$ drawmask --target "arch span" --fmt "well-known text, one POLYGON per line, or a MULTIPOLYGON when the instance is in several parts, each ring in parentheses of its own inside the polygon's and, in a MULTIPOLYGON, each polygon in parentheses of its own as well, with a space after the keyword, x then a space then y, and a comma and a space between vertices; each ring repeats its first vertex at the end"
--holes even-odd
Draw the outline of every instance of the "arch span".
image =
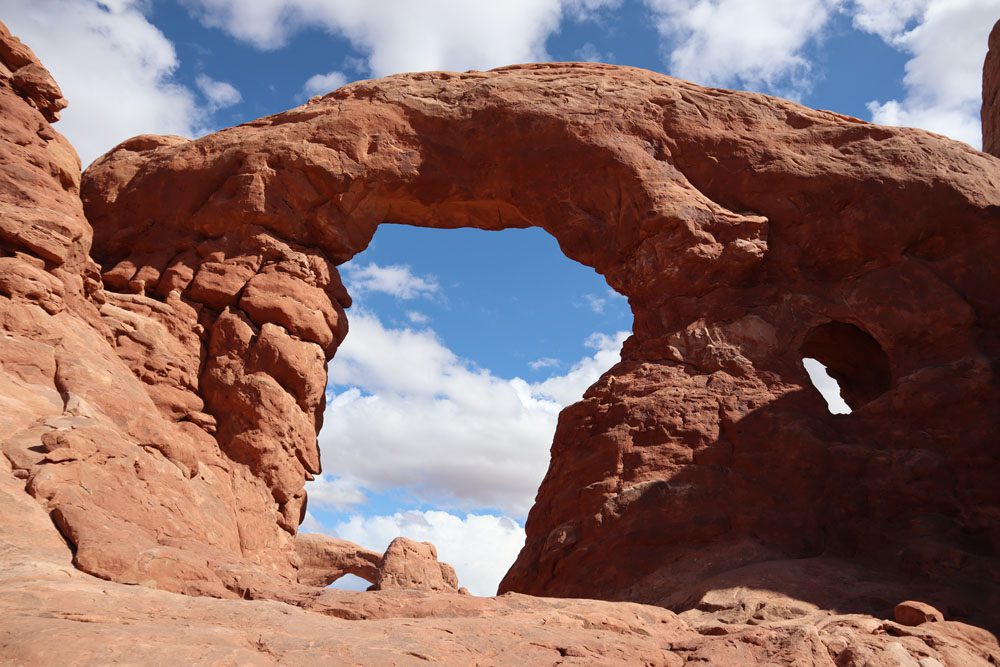
MULTIPOLYGON (((132 361, 162 413, 208 432, 228 463, 222 478, 263 492, 236 503, 237 544, 218 546, 240 562, 267 562, 278 571, 305 506, 302 483, 321 469, 316 449, 325 365, 346 333, 347 296, 335 268, 365 247, 382 220, 431 227, 543 227, 555 237, 566 256, 597 270, 632 303, 636 326, 619 363, 560 416, 549 469, 527 522, 528 541, 500 590, 681 605, 704 579, 759 561, 833 554, 873 565, 912 580, 962 580, 948 562, 963 561, 965 574, 996 569, 990 519, 999 506, 995 474, 997 389, 989 368, 998 353, 995 267, 985 260, 998 251, 996 161, 965 146, 917 130, 886 128, 760 95, 706 89, 646 71, 598 65, 546 64, 479 72, 411 74, 352 84, 296 109, 190 141, 169 137, 138 137, 117 147, 87 170, 82 191, 110 298, 122 310, 141 297, 164 305, 181 345, 160 370, 132 361), (881 344, 895 384, 835 423, 806 379, 799 353, 810 331, 830 320, 857 322, 881 344)), ((202 438, 197 446, 178 443, 168 457, 198 459, 210 444, 202 438)), ((172 582, 196 577, 174 569, 172 582)))

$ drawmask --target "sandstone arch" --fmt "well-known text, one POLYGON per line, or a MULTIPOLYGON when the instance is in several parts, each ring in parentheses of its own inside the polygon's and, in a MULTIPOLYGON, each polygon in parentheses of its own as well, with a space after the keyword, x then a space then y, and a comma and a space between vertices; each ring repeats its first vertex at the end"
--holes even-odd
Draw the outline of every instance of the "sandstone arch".
MULTIPOLYGON (((967 591, 996 574, 997 328, 996 281, 998 162, 967 147, 920 131, 884 128, 758 95, 706 89, 643 71, 595 65, 558 64, 506 68, 488 73, 406 75, 352 85, 302 107, 194 141, 143 136, 124 143, 89 169, 82 186, 88 220, 81 214, 69 146, 29 114, 17 137, 37 189, 61 223, 32 224, 22 208, 4 218, 4 260, 45 290, 4 283, 5 362, 12 368, 7 394, 23 396, 39 420, 12 421, 4 451, 75 550, 77 567, 106 578, 194 594, 289 598, 299 565, 291 538, 304 506, 303 481, 320 467, 315 450, 326 362, 346 332, 347 296, 334 267, 364 247, 382 220, 432 226, 544 227, 568 256, 599 271, 633 306, 636 328, 619 364, 559 418, 551 465, 528 523, 528 544, 502 585, 505 590, 686 605, 711 578, 771 560, 831 554, 890 574, 912 587, 939 586, 970 616, 987 616, 995 603, 967 591), (846 418, 832 422, 799 365, 801 344, 810 331, 830 320, 855 323, 881 343, 894 384, 846 418), (90 263, 90 222, 102 275, 90 263)), ((44 90, 25 97, 50 114, 55 99, 44 90)))

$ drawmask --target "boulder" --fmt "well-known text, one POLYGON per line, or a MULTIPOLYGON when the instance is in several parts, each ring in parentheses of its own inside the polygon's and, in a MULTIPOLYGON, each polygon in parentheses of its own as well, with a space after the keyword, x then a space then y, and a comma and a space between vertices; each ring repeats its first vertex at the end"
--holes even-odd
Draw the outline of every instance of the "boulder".
POLYGON ((894 609, 894 617, 896 622, 908 626, 916 626, 930 622, 940 622, 945 620, 943 614, 931 605, 917 601, 908 600, 897 604, 894 609))
POLYGON ((458 579, 453 566, 438 561, 436 548, 432 543, 415 541, 405 537, 397 537, 388 546, 379 564, 375 590, 421 590, 458 592, 458 579))

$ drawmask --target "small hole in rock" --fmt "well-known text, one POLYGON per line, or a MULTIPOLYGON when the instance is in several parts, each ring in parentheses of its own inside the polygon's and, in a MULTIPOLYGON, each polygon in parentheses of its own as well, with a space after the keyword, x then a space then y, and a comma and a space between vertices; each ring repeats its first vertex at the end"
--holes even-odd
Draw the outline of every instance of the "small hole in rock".
POLYGON ((345 574, 327 587, 340 590, 361 591, 366 591, 372 584, 364 579, 352 574, 345 574))
POLYGON ((804 340, 801 350, 804 365, 813 383, 827 401, 832 413, 841 414, 855 410, 885 393, 891 387, 891 370, 888 356, 873 336, 853 324, 832 321, 812 329, 804 340))
POLYGON ((840 384, 829 375, 825 366, 814 358, 803 358, 802 362, 814 386, 824 398, 831 414, 849 414, 853 411, 842 398, 840 384))

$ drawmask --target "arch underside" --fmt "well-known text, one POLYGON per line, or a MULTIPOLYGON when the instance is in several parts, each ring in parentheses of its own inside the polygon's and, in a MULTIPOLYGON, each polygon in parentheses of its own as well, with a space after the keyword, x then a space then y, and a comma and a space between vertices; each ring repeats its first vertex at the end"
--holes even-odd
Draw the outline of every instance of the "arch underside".
MULTIPOLYGON (((995 254, 998 248, 996 163, 962 144, 914 130, 881 127, 759 95, 705 89, 653 73, 609 66, 553 64, 460 74, 414 74, 356 83, 293 110, 191 141, 167 137, 133 138, 96 162, 85 174, 82 193, 107 296, 104 320, 121 323, 138 313, 169 333, 151 361, 135 330, 120 326, 116 346, 172 430, 152 447, 186 477, 177 498, 185 516, 142 546, 106 559, 77 543, 78 565, 114 580, 148 576, 168 590, 233 591, 233 570, 260 590, 269 590, 268 577, 294 573, 291 540, 305 509, 304 481, 321 471, 315 442, 324 405, 325 365, 347 333, 348 296, 335 268, 365 248, 380 222, 487 229, 538 226, 553 234, 565 255, 596 270, 631 303, 636 325, 618 364, 560 416, 549 469, 527 522, 527 543, 500 588, 541 595, 633 600, 681 607, 703 581, 770 560, 827 556, 882 570, 915 586, 947 586, 962 592, 995 568, 997 389, 991 368, 998 352, 995 254), (851 416, 834 421, 810 386, 799 360, 816 340, 808 335, 831 322, 847 323, 870 337, 884 355, 891 384, 864 398, 851 416), (237 524, 210 538, 200 526, 206 512, 237 524), (137 564, 154 544, 181 566, 137 564)), ((155 511, 139 519, 92 500, 109 519, 100 526, 51 499, 65 534, 97 534, 157 520, 155 511)))

